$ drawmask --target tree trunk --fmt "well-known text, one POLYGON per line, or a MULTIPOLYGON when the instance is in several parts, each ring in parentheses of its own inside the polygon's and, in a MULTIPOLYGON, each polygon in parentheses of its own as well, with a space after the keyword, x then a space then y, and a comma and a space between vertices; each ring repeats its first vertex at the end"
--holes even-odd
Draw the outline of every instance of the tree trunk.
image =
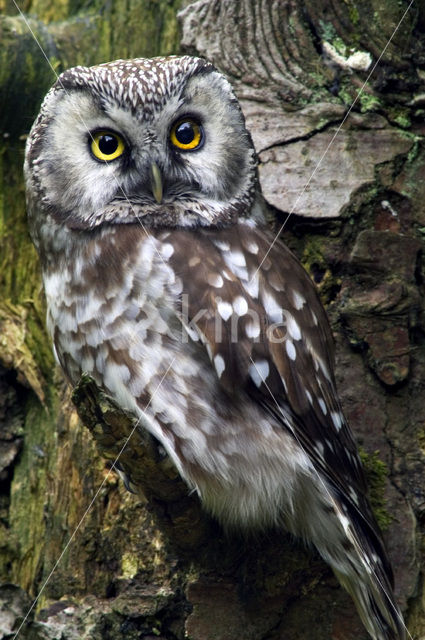
POLYGON ((200 0, 191 4, 177 0, 99 2, 29 0, 20 4, 24 14, 0 2, 0 119, 2 135, 0 161, 0 581, 0 638, 27 638, 32 640, 152 638, 203 640, 359 640, 367 637, 349 599, 320 558, 278 530, 251 539, 224 532, 206 515, 151 439, 135 431, 121 456, 120 464, 130 472, 137 494, 128 493, 110 466, 135 425, 88 380, 83 380, 73 396, 86 427, 82 426, 60 372, 55 367, 44 325, 44 303, 36 255, 27 234, 22 174, 24 141, 43 96, 59 71, 77 64, 89 65, 112 59, 184 52, 207 57, 229 77, 241 102, 259 158, 259 177, 270 211, 270 222, 301 260, 316 283, 330 315, 337 344, 337 377, 344 410, 357 438, 370 483, 372 503, 386 539, 395 574, 397 594, 413 638, 425 638, 422 544, 425 518, 425 401, 422 251, 425 228, 424 132, 425 24, 424 0, 416 0, 394 32, 409 3, 404 0, 200 0))

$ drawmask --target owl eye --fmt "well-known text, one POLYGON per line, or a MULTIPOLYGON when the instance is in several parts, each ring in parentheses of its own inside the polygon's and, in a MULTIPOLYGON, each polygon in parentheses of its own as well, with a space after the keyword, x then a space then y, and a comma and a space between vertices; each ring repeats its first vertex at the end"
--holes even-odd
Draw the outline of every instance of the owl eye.
POLYGON ((90 149, 95 158, 102 161, 110 161, 114 160, 122 155, 126 148, 123 139, 116 133, 109 131, 97 131, 90 136, 90 149))
POLYGON ((193 150, 198 149, 202 146, 204 139, 204 132, 201 124, 199 124, 196 120, 186 117, 175 122, 170 131, 170 142, 176 147, 181 150, 193 150))

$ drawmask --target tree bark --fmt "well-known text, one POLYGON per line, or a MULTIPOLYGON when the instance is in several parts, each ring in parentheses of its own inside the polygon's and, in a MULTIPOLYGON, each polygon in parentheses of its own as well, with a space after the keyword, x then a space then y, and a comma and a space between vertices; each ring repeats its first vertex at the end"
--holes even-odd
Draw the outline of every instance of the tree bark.
POLYGON ((318 556, 277 530, 249 539, 223 530, 202 511, 154 441, 135 430, 119 461, 129 473, 137 494, 128 493, 110 467, 135 425, 88 380, 82 380, 73 398, 87 428, 79 421, 69 391, 54 364, 44 326, 44 307, 36 255, 27 234, 21 170, 24 141, 44 93, 62 69, 78 64, 93 64, 110 59, 184 52, 208 57, 229 77, 241 102, 259 158, 259 177, 270 211, 270 223, 303 262, 318 287, 331 319, 337 344, 337 376, 344 409, 358 441, 368 477, 374 509, 384 533, 395 572, 397 593, 413 638, 424 638, 423 572, 425 415, 424 397, 425 377, 422 252, 425 224, 424 136, 425 90, 424 1, 416 0, 394 33, 409 3, 396 0, 200 0, 191 4, 177 0, 99 2, 29 0, 21 5, 25 18, 12 6, 0 16, 0 104, 1 141, 0 182, 0 583, 0 638, 12 638, 35 599, 39 597, 17 637, 30 639, 91 638, 223 640, 367 639, 351 602, 318 556))

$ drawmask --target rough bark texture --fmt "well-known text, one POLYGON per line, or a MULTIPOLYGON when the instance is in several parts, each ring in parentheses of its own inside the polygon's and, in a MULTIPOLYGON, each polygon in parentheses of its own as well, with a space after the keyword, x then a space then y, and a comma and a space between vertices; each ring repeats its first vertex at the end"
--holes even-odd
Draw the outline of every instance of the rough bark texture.
POLYGON ((124 638, 214 640, 296 640, 313 637, 317 640, 358 640, 366 637, 349 600, 319 558, 277 531, 249 540, 223 531, 205 515, 152 441, 135 432, 120 461, 137 484, 138 496, 128 493, 109 466, 133 428, 131 421, 86 379, 73 397, 89 429, 81 426, 59 372, 55 369, 44 327, 44 310, 36 255, 27 234, 21 170, 24 140, 39 104, 55 76, 28 28, 32 28, 56 73, 73 64, 91 64, 115 58, 186 52, 206 56, 228 75, 240 98, 260 160, 260 178, 276 231, 284 224, 283 236, 315 279, 331 317, 337 342, 337 375, 345 412, 358 439, 370 481, 373 504, 385 535, 396 574, 396 589, 414 639, 425 638, 423 594, 423 549, 425 514, 425 374, 423 272, 422 249, 425 230, 424 130, 425 98, 425 5, 416 0, 358 97, 359 92, 409 3, 395 0, 200 0, 192 4, 169 0, 115 3, 39 0, 21 3, 28 26, 12 4, 0 2, 0 125, 1 133, 0 173, 0 583, 0 638, 12 638, 37 594, 42 593, 17 637, 31 639, 124 638), (180 14, 181 45, 175 12, 185 5, 180 14))

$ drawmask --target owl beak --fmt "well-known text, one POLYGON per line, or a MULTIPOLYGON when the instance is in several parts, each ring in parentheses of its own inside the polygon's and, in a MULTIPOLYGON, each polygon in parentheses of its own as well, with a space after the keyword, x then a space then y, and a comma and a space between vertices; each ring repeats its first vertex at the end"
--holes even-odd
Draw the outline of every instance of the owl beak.
POLYGON ((155 162, 152 162, 150 169, 151 185, 152 192, 157 203, 159 204, 162 202, 163 194, 163 187, 161 174, 160 170, 158 166, 155 162))

